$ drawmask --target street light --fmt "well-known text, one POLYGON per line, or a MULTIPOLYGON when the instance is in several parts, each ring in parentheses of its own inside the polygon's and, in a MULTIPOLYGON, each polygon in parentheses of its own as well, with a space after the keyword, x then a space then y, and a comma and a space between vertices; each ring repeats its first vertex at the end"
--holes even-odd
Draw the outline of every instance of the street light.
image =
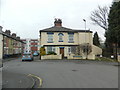
MULTIPOLYGON (((84 18, 83 20, 85 23, 85 44, 87 45, 86 40, 86 20, 84 18)), ((86 56, 86 60, 87 58, 87 46, 85 48, 86 56)))
POLYGON ((85 32, 86 30, 86 20, 84 18, 83 20, 85 23, 85 32))

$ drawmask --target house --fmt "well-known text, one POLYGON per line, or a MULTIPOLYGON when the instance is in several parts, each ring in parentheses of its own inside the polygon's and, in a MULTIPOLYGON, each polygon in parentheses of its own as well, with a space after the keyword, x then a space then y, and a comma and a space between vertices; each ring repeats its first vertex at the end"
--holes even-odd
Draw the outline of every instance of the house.
POLYGON ((0 60, 2 60, 3 56, 3 33, 2 35, 3 31, 2 33, 2 27, 0 25, 0 60))
POLYGON ((44 47, 45 47, 46 53, 47 54, 52 51, 53 53, 54 51, 57 55, 55 58, 55 54, 53 57, 48 55, 42 56, 42 59, 60 59, 64 58, 71 59, 95 59, 95 55, 103 53, 102 52, 102 50, 96 46, 93 45, 93 42, 92 31, 88 30, 76 30, 68 28, 62 26, 62 20, 60 19, 55 19, 54 24, 54 26, 52 27, 41 30, 40 31, 40 45, 44 47), (97 51, 96 53, 94 52, 97 51))
POLYGON ((17 35, 15 33, 12 33, 12 35, 10 30, 6 30, 3 34, 4 38, 3 36, 4 46, 4 52, 3 50, 4 54, 4 57, 14 56, 12 55, 16 56, 14 55, 18 55, 22 54, 23 50, 23 46, 22 48, 23 44, 23 42, 21 41, 19 36, 15 36, 17 35))
POLYGON ((23 44, 23 42, 19 39, 21 38, 15 35, 17 34, 13 33, 12 35, 10 30, 6 30, 4 33, 2 30, 2 26, 0 26, 0 58, 3 59, 4 58, 13 56, 22 54, 22 52, 23 46, 22 48, 23 44))
POLYGON ((32 52, 33 53, 37 51, 38 53, 38 47, 39 49, 38 41, 39 43, 38 39, 20 39, 25 43, 24 46, 24 52, 32 52))

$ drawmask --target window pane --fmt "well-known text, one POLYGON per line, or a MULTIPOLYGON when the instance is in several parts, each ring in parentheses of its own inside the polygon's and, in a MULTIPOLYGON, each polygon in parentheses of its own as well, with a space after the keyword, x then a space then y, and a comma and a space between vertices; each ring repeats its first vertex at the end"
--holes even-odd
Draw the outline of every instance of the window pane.
POLYGON ((48 35, 48 42, 53 42, 53 35, 49 34, 48 35))
POLYGON ((68 51, 69 54, 71 52, 71 48, 69 46, 68 51))
POLYGON ((51 51, 52 51, 52 47, 50 46, 48 47, 47 48, 47 53, 51 51))
POLYGON ((63 41, 61 34, 59 37, 59 41, 63 41))
POLYGON ((52 47, 52 51, 55 52, 55 47, 52 47))
POLYGON ((69 34, 69 41, 73 41, 74 39, 73 40, 73 35, 71 34, 69 34))

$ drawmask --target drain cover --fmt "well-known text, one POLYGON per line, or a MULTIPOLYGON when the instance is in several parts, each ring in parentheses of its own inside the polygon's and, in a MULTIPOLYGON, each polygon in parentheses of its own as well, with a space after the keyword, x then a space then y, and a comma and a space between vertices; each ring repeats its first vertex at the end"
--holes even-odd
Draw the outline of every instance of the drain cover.
POLYGON ((77 70, 71 70, 75 72, 75 71, 79 71, 77 70))

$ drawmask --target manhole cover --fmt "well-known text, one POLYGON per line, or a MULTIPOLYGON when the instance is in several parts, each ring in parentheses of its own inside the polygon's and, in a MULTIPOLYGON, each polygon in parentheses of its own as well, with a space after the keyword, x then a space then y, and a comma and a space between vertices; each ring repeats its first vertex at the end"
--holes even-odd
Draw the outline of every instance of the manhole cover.
POLYGON ((79 71, 77 70, 71 70, 75 72, 75 71, 79 71))

